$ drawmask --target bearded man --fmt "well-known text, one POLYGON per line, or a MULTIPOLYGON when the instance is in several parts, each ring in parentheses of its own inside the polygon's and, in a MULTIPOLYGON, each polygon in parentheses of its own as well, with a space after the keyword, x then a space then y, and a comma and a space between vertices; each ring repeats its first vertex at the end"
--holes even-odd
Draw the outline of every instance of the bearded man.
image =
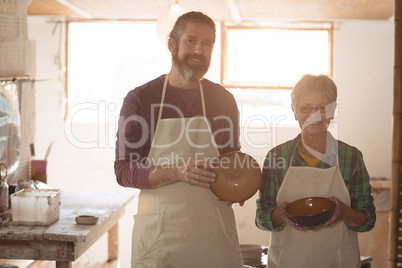
POLYGON ((140 188, 138 211, 135 216, 132 244, 132 267, 203 267, 230 268, 243 267, 232 204, 221 201, 210 191, 210 183, 215 181, 215 174, 209 170, 213 159, 224 153, 240 150, 239 133, 239 112, 232 94, 220 85, 203 78, 209 67, 216 34, 216 26, 211 18, 200 12, 189 12, 179 17, 169 35, 168 48, 172 55, 172 66, 170 72, 128 92, 121 109, 116 147, 115 170, 117 181, 122 187, 140 188))

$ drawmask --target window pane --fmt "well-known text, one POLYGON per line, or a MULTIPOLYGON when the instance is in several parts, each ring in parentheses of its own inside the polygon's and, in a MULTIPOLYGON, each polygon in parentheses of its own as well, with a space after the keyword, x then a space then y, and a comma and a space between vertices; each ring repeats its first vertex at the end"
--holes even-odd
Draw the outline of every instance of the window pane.
POLYGON ((293 113, 291 109, 291 105, 290 90, 272 90, 250 89, 237 89, 229 89, 235 97, 237 101, 240 114, 240 121, 242 126, 246 126, 263 124, 265 122, 271 122, 267 125, 271 127, 277 127, 280 125, 285 125, 287 126, 295 124, 293 113), (257 120, 262 119, 264 120, 257 120))
MULTIPOLYGON (((156 34, 156 27, 155 23, 139 22, 70 22, 69 27, 68 62, 68 88, 69 108, 79 105, 83 108, 73 114, 75 122, 98 122, 99 106, 101 102, 109 111, 118 115, 123 99, 128 91, 143 83, 169 71, 170 58, 167 49, 163 47, 156 34)), ((72 113, 68 116, 71 120, 72 113)))
POLYGON ((231 86, 240 85, 275 87, 292 87, 300 78, 305 73, 319 74, 323 73, 330 74, 330 55, 329 34, 328 30, 320 30, 266 29, 228 28, 227 33, 227 40, 226 75, 224 83, 231 86))
MULTIPOLYGON (((110 116, 119 114, 122 102, 128 91, 170 71, 171 63, 171 54, 167 48, 158 38, 156 27, 156 22, 127 21, 123 22, 111 21, 92 21, 88 22, 69 22, 68 57, 68 95, 69 111, 68 118, 74 122, 101 123, 110 116)), ((219 84, 220 77, 220 33, 217 31, 217 38, 211 62, 210 70, 205 77, 219 84)))

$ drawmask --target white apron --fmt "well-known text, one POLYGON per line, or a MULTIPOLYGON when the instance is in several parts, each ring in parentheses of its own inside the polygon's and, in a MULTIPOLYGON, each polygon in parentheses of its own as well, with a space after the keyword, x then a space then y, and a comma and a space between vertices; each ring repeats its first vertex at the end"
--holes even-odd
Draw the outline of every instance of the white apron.
MULTIPOLYGON (((314 229, 299 231, 287 225, 280 232, 271 232, 271 241, 268 256, 268 268, 296 268, 300 267, 305 268, 311 268, 315 267, 324 268, 356 268, 360 267, 360 255, 358 245, 357 233, 347 228, 347 225, 343 222, 339 221, 328 227, 319 227, 314 229)), ((291 202, 301 198, 316 196, 325 197, 334 196, 350 207, 350 198, 349 193, 339 170, 339 166, 326 169, 322 169, 311 167, 290 166, 286 174, 283 182, 278 192, 276 200, 278 206, 285 201, 291 202)))
MULTIPOLYGON (((239 245, 234 214, 232 207, 216 200, 211 190, 207 188, 192 185, 182 182, 178 182, 153 189, 141 190, 139 197, 138 212, 135 216, 132 244, 132 267, 148 267, 152 268, 161 267, 187 268, 192 267, 230 268, 243 267, 239 245)), ((158 120, 152 144, 148 158, 148 162, 157 165, 176 164, 187 160, 191 157, 200 160, 220 156, 205 115, 205 105, 202 87, 200 82, 200 92, 204 117, 161 119, 162 111, 168 79, 166 74, 158 120), (187 127, 187 131, 183 131, 183 127, 187 127)))

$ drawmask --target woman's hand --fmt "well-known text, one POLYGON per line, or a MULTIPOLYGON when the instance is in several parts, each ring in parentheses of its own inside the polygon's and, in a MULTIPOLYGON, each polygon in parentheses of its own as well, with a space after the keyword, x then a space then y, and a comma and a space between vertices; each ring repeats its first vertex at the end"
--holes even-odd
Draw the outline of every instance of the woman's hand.
POLYGON ((303 230, 304 228, 294 223, 287 215, 285 211, 286 206, 290 203, 286 201, 285 200, 282 204, 274 209, 271 215, 271 219, 274 226, 278 226, 283 223, 285 223, 293 228, 297 230, 303 230))
POLYGON ((324 227, 330 226, 338 221, 343 221, 347 224, 353 227, 357 227, 362 225, 367 222, 367 218, 366 214, 362 211, 357 210, 353 209, 345 204, 337 198, 333 196, 332 196, 328 199, 334 202, 336 206, 334 212, 332 216, 324 225, 324 227))
POLYGON ((335 203, 335 208, 333 213, 331 217, 324 225, 324 227, 330 226, 332 224, 338 221, 338 220, 342 220, 346 205, 334 196, 332 196, 328 199, 335 203))

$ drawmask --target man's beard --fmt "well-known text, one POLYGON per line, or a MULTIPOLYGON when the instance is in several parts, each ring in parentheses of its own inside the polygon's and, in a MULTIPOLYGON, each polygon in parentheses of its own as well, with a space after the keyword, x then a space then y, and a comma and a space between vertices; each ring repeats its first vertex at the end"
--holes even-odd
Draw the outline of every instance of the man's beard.
POLYGON ((201 55, 193 54, 189 54, 185 55, 183 59, 179 59, 178 54, 178 50, 176 50, 172 55, 172 62, 174 67, 182 77, 186 80, 190 82, 196 82, 200 80, 205 74, 208 70, 210 65, 210 60, 205 57, 201 55), (188 66, 187 61, 192 58, 194 58, 202 62, 202 65, 198 67, 188 66))

